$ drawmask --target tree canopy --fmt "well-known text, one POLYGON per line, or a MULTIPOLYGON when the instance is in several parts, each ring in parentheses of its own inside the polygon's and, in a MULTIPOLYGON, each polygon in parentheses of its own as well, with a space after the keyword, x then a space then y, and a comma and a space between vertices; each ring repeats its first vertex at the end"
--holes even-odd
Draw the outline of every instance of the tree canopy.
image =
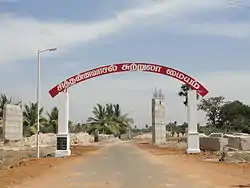
MULTIPOLYGON (((92 110, 93 116, 89 117, 86 123, 73 122, 69 120, 68 124, 70 132, 87 132, 91 134, 97 132, 107 134, 121 134, 126 133, 133 123, 133 119, 127 116, 129 114, 123 114, 119 104, 113 104, 112 103, 103 105, 99 104, 95 105, 92 110)), ((30 102, 30 103, 22 105, 23 115, 23 130, 24 136, 29 136, 34 135, 37 131, 37 103, 30 102)), ((58 133, 58 108, 54 106, 50 112, 46 112, 42 106, 39 111, 40 119, 39 118, 40 128, 40 132, 45 133, 58 133)), ((2 124, 3 113, 5 104, 16 104, 21 105, 21 102, 13 103, 12 98, 8 98, 8 96, 4 94, 0 94, 0 124, 2 124)))
MULTIPOLYGON (((237 132, 250 133, 250 106, 242 102, 237 100, 233 101, 226 101, 224 96, 211 96, 213 97, 205 98, 201 99, 200 103, 198 104, 197 109, 204 112, 206 116, 207 120, 206 126, 200 126, 199 131, 208 133, 215 132, 237 132)), ((182 84, 180 88, 178 95, 185 98, 183 103, 186 107, 188 104, 188 100, 187 96, 190 89, 187 84, 182 84)), ((170 126, 172 131, 180 132, 179 127, 176 127, 171 124, 168 127, 168 130, 170 126)))
POLYGON ((218 97, 210 97, 206 99, 202 99, 200 104, 198 105, 198 109, 205 112, 207 119, 207 126, 211 128, 211 130, 215 130, 213 129, 219 130, 225 132, 237 132, 250 133, 250 106, 245 104, 240 101, 225 101, 225 99, 222 95, 218 97))
MULTIPOLYGON (((23 114, 23 135, 25 136, 29 136, 34 135, 37 131, 37 103, 30 102, 30 103, 22 105, 21 101, 14 103, 13 100, 6 95, 4 94, 0 94, 0 124, 2 124, 3 114, 5 104, 13 104, 20 105, 22 106, 23 114)), ((44 108, 42 107, 41 107, 39 112, 40 118, 39 123, 40 121, 40 132, 45 133, 57 133, 58 125, 58 108, 54 106, 50 112, 45 112, 44 108)), ((78 132, 85 131, 86 124, 74 123, 70 121, 69 122, 69 130, 72 132, 78 132)))
POLYGON ((104 105, 98 104, 97 105, 93 107, 93 117, 89 117, 87 121, 88 125, 86 129, 88 133, 93 133, 97 131, 100 133, 109 134, 121 134, 125 133, 128 129, 131 129, 131 124, 133 124, 133 119, 128 117, 128 114, 122 114, 119 104, 108 104, 104 105))

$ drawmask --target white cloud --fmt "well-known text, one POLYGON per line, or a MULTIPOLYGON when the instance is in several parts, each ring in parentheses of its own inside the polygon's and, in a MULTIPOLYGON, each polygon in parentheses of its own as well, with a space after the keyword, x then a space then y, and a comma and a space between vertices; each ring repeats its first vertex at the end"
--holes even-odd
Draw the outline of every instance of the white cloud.
POLYGON ((92 23, 80 22, 73 22, 65 23, 61 21, 44 21, 33 18, 25 18, 12 15, 0 15, 0 23, 1 27, 0 34, 0 64, 1 64, 11 61, 16 61, 22 59, 30 58, 34 56, 34 52, 38 49, 53 47, 57 47, 61 50, 57 53, 64 52, 69 48, 81 44, 85 44, 91 41, 117 33, 122 31, 129 26, 141 23, 144 21, 148 23, 150 19, 164 14, 164 20, 171 19, 172 17, 187 16, 191 13, 207 10, 212 10, 216 8, 222 8, 225 3, 225 0, 176 0, 174 1, 167 1, 153 2, 136 7, 132 9, 119 12, 116 17, 92 23))
MULTIPOLYGON (((38 48, 57 47, 60 49, 56 54, 66 51, 72 47, 79 45, 85 44, 98 39, 122 32, 124 28, 148 22, 159 16, 163 16, 165 23, 170 20, 169 25, 173 24, 172 18, 186 18, 189 14, 198 13, 208 10, 213 10, 226 7, 225 0, 174 0, 172 1, 163 1, 156 3, 144 4, 140 7, 118 13, 116 17, 94 23, 76 22, 64 23, 60 21, 44 21, 31 18, 22 18, 11 15, 0 15, 0 23, 1 27, 0 32, 0 65, 9 62, 34 57, 34 53, 38 48)), ((105 103, 110 102, 119 103, 125 111, 131 113, 136 119, 138 125, 143 125, 151 122, 151 102, 152 92, 155 87, 162 88, 166 96, 167 116, 166 121, 172 121, 177 120, 181 122, 186 121, 186 115, 185 108, 182 103, 182 99, 177 95, 180 85, 178 81, 160 76, 148 74, 138 75, 127 73, 116 78, 112 75, 94 79, 70 89, 70 117, 74 120, 84 120, 91 115, 91 109, 96 102, 105 103)), ((208 73, 200 75, 194 75, 198 80, 205 84, 210 91, 210 95, 216 96, 222 94, 229 100, 233 100, 237 99, 249 104, 250 103, 246 85, 249 85, 250 72, 219 72, 215 73, 208 73)), ((203 23, 201 24, 185 23, 177 21, 173 27, 182 32, 198 35, 226 36, 235 37, 244 37, 249 36, 249 30, 248 23, 242 23, 237 25, 225 24, 221 25, 203 23)), ((25 102, 33 101, 36 95, 35 85, 35 81, 31 80, 30 83, 16 84, 10 85, 14 88, 2 88, 3 93, 5 91, 10 95, 14 93, 15 97, 21 95, 25 102)), ((52 99, 47 92, 50 88, 52 83, 56 83, 59 81, 50 79, 50 83, 46 83, 42 82, 42 104, 48 109, 55 105, 58 105, 58 99, 52 99)), ((200 122, 204 122, 204 116, 199 115, 200 122)))
POLYGON ((205 36, 216 36, 221 37, 240 38, 245 38, 250 36, 250 22, 237 22, 235 23, 225 22, 223 23, 182 23, 176 24, 172 26, 176 31, 177 33, 186 34, 196 35, 205 36))

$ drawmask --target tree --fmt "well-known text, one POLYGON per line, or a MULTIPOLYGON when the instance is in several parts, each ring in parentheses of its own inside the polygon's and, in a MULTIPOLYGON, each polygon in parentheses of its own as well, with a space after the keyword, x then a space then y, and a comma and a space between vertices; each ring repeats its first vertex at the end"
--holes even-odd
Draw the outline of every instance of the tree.
POLYGON ((219 128, 220 128, 226 131, 234 131, 241 132, 241 131, 249 133, 250 131, 250 107, 247 105, 239 101, 231 101, 226 103, 221 107, 220 111, 219 128))
POLYGON ((205 133, 203 134, 208 135, 215 132, 221 132, 221 130, 216 127, 212 125, 208 125, 206 126, 200 126, 199 133, 205 133))
POLYGON ((69 124, 69 132, 72 133, 86 132, 86 127, 87 129, 88 124, 82 124, 78 122, 79 123, 74 123, 71 121, 70 120, 68 126, 69 124))
POLYGON ((92 133, 97 131, 102 133, 109 134, 121 134, 127 132, 127 129, 129 129, 132 127, 130 126, 133 122, 133 118, 129 118, 127 114, 122 115, 119 104, 107 104, 104 106, 100 105, 102 104, 97 104, 93 109, 93 113, 94 117, 89 117, 87 121, 89 124, 87 127, 87 132, 88 132, 92 133))
POLYGON ((207 99, 202 99, 200 104, 198 106, 198 110, 201 110, 205 112, 207 117, 208 125, 212 125, 218 127, 218 125, 220 118, 220 111, 225 99, 223 96, 218 96, 220 97, 211 97, 207 99))
POLYGON ((207 99, 202 99, 201 104, 198 105, 198 109, 199 109, 205 112, 207 117, 207 126, 203 127, 200 127, 200 131, 205 133, 206 134, 219 131, 220 132, 228 132, 226 133, 241 132, 250 133, 250 106, 247 105, 239 101, 232 101, 224 102, 225 97, 224 99, 223 95, 218 97, 211 97, 207 99))
POLYGON ((126 114, 122 115, 121 110, 119 104, 106 104, 106 108, 108 119, 109 119, 109 123, 116 127, 117 130, 116 131, 117 134, 123 134, 127 132, 129 130, 131 130, 131 124, 133 124, 133 119, 128 117, 128 114, 126 114))
POLYGON ((110 104, 112 107, 109 108, 114 109, 110 111, 114 113, 108 114, 108 115, 110 118, 111 122, 113 122, 117 128, 118 130, 118 134, 122 134, 126 133, 129 128, 131 131, 131 124, 134 124, 133 119, 128 117, 128 114, 126 114, 122 115, 121 110, 119 104, 110 104))
POLYGON ((105 107, 100 104, 96 104, 98 105, 94 106, 92 113, 93 113, 94 117, 89 117, 87 121, 89 124, 87 131, 90 133, 98 132, 105 133, 111 133, 116 132, 116 129, 110 120, 108 116, 108 113, 110 112, 107 112, 105 107))
POLYGON ((177 134, 177 137, 181 136, 180 135, 181 132, 182 134, 182 127, 180 126, 174 126, 173 128, 173 132, 177 134))
MULTIPOLYGON (((25 104, 24 107, 23 116, 24 134, 25 136, 29 136, 35 134, 37 129, 36 130, 37 122, 37 103, 30 103, 29 105, 25 104)), ((39 122, 42 125, 47 121, 42 115, 44 108, 40 108, 39 113, 40 117, 39 122)))
POLYGON ((43 127, 42 128, 42 132, 46 133, 50 132, 51 133, 57 133, 58 131, 58 109, 59 108, 55 107, 50 111, 52 112, 47 112, 47 116, 48 118, 43 127))
POLYGON ((69 120, 68 123, 69 132, 72 133, 76 132, 75 131, 75 126, 73 122, 74 121, 69 120))
POLYGON ((176 129, 175 130, 176 126, 175 122, 173 123, 171 122, 166 125, 166 130, 171 132, 172 137, 173 137, 176 129))
MULTIPOLYGON (((183 102, 183 103, 187 108, 188 102, 188 91, 192 89, 186 84, 182 84, 181 86, 181 90, 179 91, 178 95, 185 98, 183 102)), ((199 95, 197 93, 197 101, 199 99, 199 95)))
POLYGON ((75 126, 75 128, 73 132, 77 133, 81 132, 85 132, 86 126, 86 124, 77 123, 75 126))
POLYGON ((187 131, 188 127, 188 123, 186 122, 185 122, 180 126, 181 128, 181 132, 183 136, 187 131))

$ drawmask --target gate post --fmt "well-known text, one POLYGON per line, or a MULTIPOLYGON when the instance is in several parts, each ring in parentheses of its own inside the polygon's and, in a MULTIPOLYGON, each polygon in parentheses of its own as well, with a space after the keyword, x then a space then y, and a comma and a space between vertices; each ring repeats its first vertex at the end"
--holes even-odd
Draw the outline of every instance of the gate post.
POLYGON ((71 155, 70 144, 70 137, 68 129, 69 113, 69 100, 68 91, 66 90, 60 93, 62 94, 59 95, 60 99, 59 100, 58 125, 57 144, 56 152, 55 153, 55 157, 66 157, 71 155))
POLYGON ((200 153, 199 134, 197 130, 197 94, 196 90, 194 90, 190 89, 188 92, 188 103, 187 110, 188 118, 187 116, 188 122, 188 126, 187 143, 188 147, 187 148, 187 152, 188 154, 195 153, 200 153))

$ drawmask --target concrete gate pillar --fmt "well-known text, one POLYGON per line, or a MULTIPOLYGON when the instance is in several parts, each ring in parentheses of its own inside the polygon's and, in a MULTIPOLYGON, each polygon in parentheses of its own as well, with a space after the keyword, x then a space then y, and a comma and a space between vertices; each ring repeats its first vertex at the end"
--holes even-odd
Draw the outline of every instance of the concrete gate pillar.
POLYGON ((152 100, 152 143, 156 145, 164 145, 166 142, 166 126, 163 122, 165 121, 165 111, 164 96, 161 90, 157 91, 156 89, 152 100))
POLYGON ((69 99, 68 92, 66 89, 64 92, 60 92, 62 93, 58 96, 60 97, 59 102, 58 122, 58 126, 57 143, 57 148, 55 153, 55 157, 66 157, 71 155, 70 144, 70 137, 68 129, 69 113, 69 99))
POLYGON ((188 147, 187 148, 187 152, 188 154, 195 153, 200 153, 199 134, 197 130, 197 94, 196 90, 189 90, 188 93, 188 101, 187 112, 188 118, 187 116, 188 122, 188 126, 187 143, 188 147))

